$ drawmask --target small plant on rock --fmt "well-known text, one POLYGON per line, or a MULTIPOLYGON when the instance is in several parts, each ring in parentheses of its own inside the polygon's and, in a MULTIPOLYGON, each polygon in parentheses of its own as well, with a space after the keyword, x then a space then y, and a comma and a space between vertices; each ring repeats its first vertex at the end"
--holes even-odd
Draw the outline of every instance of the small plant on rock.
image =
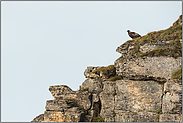
POLYGON ((116 115, 116 114, 113 110, 113 117, 117 116, 116 115))
POLYGON ((115 77, 111 77, 107 80, 112 81, 121 80, 123 78, 120 76, 113 76, 115 77))
POLYGON ((134 112, 131 114, 136 115, 137 115, 137 112, 134 112))
POLYGON ((79 107, 80 110, 87 111, 83 108, 85 107, 79 107))
POLYGON ((158 114, 162 114, 162 109, 157 109, 155 112, 158 114))
POLYGON ((84 89, 80 89, 79 91, 88 91, 88 88, 84 89))
POLYGON ((182 76, 182 68, 178 70, 172 74, 172 79, 177 79, 182 76))
POLYGON ((104 122, 103 118, 100 116, 96 117, 92 117, 92 118, 91 122, 104 122))
POLYGON ((155 121, 153 122, 159 122, 159 116, 158 114, 155 118, 155 121))

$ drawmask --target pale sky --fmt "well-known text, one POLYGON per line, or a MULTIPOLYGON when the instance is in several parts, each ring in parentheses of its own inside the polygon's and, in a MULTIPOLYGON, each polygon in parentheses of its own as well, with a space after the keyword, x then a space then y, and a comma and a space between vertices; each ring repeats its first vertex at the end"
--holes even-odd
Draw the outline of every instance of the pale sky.
POLYGON ((84 70, 89 66, 106 66, 114 64, 114 61, 122 55, 116 52, 116 48, 126 41, 131 39, 127 34, 128 29, 136 32, 143 36, 150 32, 169 28, 178 18, 182 13, 182 2, 178 1, 171 1, 155 2, 151 1, 147 2, 137 2, 133 1, 129 2, 122 1, 112 2, 108 1, 98 2, 91 1, 75 2, 63 2, 59 1, 55 2, 40 2, 36 1, 28 2, 19 2, 3 1, 1 4, 1 121, 6 122, 29 122, 38 115, 44 113, 46 101, 54 99, 48 89, 51 85, 67 85, 74 90, 77 90, 86 78, 84 76, 84 70))

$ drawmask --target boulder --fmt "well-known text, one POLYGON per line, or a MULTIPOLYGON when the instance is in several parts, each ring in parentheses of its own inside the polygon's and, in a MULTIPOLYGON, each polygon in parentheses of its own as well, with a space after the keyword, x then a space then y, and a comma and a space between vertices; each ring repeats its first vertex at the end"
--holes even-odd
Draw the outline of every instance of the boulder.
POLYGON ((44 121, 42 122, 79 122, 84 121, 84 112, 77 107, 72 107, 74 108, 69 108, 68 110, 62 111, 45 111, 44 114, 44 121))
POLYGON ((161 114, 159 120, 159 122, 182 122, 182 114, 161 114))
POLYGON ((44 121, 44 114, 39 114, 41 115, 36 116, 36 118, 35 118, 30 122, 40 122, 44 121))
POLYGON ((182 63, 182 59, 181 57, 177 58, 170 57, 166 57, 160 56, 162 57, 146 57, 140 58, 142 57, 132 59, 128 59, 118 60, 115 61, 116 73, 118 76, 122 76, 130 79, 145 80, 153 80, 166 82, 166 80, 170 79, 173 73, 178 70, 181 69, 182 63))
POLYGON ((88 78, 88 79, 85 80, 80 87, 80 90, 85 90, 86 88, 89 92, 96 93, 100 93, 103 89, 103 85, 101 80, 97 80, 88 78))
POLYGON ((182 113, 182 81, 180 80, 174 79, 176 80, 168 80, 164 85, 164 93, 163 98, 162 111, 163 113, 178 114, 182 113))
POLYGON ((62 100, 62 98, 65 99, 75 99, 77 96, 76 92, 74 91, 66 85, 57 85, 55 86, 51 86, 50 85, 49 90, 54 98, 57 99, 61 98, 62 100))
POLYGON ((148 111, 154 111, 161 108, 161 103, 162 105, 161 99, 162 97, 163 85, 155 81, 142 81, 124 80, 119 80, 117 81, 116 82, 116 88, 117 95, 115 95, 115 102, 114 109, 117 110, 129 111, 133 112, 137 112, 141 110, 148 111))

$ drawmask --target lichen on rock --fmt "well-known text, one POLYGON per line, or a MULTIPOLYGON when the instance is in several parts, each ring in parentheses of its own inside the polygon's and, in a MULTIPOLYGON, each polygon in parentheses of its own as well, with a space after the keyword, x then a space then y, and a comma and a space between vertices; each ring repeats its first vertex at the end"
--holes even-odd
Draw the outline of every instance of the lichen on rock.
POLYGON ((54 98, 54 100, 48 100, 45 107, 46 111, 33 119, 31 122, 104 122, 182 122, 182 38, 182 14, 177 21, 168 29, 149 33, 147 35, 130 40, 118 47, 116 51, 122 55, 113 64, 105 67, 87 67, 83 74, 87 79, 83 82, 78 91, 74 91, 66 85, 60 85, 50 86, 49 90, 54 98))

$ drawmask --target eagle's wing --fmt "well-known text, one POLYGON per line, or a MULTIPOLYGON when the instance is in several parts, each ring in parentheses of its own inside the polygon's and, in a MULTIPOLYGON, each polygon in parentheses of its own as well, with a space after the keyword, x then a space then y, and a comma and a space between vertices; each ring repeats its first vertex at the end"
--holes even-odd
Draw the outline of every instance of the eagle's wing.
POLYGON ((134 37, 140 37, 142 35, 137 34, 139 33, 131 32, 131 36, 134 37))

